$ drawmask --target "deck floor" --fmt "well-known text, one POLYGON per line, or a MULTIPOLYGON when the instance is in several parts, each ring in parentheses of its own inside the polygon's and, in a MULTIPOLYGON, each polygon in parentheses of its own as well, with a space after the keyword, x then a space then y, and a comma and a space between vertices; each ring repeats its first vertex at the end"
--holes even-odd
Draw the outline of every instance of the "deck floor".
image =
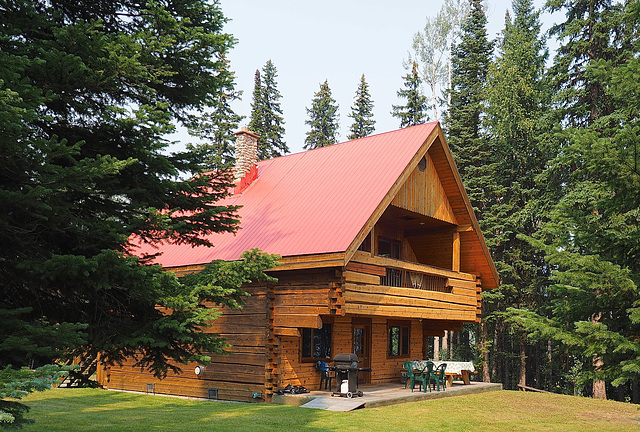
POLYGON ((439 391, 435 390, 425 393, 416 389, 412 392, 410 388, 405 389, 403 384, 389 383, 359 386, 359 390, 363 391, 363 396, 350 399, 338 396, 332 397, 330 391, 313 390, 309 393, 293 395, 288 394, 282 395, 274 395, 272 402, 280 404, 304 406, 312 408, 342 411, 350 411, 357 408, 381 406, 436 398, 451 397, 467 394, 502 390, 502 384, 495 383, 472 382, 468 385, 464 385, 461 381, 454 381, 453 386, 439 391))

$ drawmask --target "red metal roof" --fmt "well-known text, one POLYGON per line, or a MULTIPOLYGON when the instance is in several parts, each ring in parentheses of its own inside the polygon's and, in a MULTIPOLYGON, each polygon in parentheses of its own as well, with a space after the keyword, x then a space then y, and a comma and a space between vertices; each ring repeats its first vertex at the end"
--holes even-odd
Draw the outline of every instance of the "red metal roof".
POLYGON ((215 234, 209 237, 214 247, 197 247, 164 243, 158 248, 143 244, 136 253, 162 253, 154 262, 170 267, 209 263, 214 260, 237 260, 243 251, 256 248, 283 256, 292 256, 346 251, 349 246, 438 123, 429 123, 264 161, 258 163, 258 177, 241 194, 228 197, 219 203, 225 205, 241 205, 239 212, 241 223, 236 235, 228 233, 215 234))

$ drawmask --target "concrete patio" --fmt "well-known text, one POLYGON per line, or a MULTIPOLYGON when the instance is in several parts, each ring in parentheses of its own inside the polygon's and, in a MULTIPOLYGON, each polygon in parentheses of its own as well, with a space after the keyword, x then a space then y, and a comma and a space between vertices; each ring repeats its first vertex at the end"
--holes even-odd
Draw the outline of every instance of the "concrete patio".
POLYGON ((288 394, 273 396, 273 403, 302 406, 302 407, 340 411, 349 411, 360 408, 368 408, 445 397, 453 397, 468 394, 502 390, 502 384, 496 383, 472 382, 467 386, 461 381, 454 381, 452 386, 440 391, 434 390, 424 393, 416 388, 413 392, 409 388, 405 389, 401 383, 389 383, 359 386, 359 390, 364 393, 362 397, 347 398, 338 396, 332 397, 330 391, 322 391, 309 389, 310 393, 292 395, 288 394))

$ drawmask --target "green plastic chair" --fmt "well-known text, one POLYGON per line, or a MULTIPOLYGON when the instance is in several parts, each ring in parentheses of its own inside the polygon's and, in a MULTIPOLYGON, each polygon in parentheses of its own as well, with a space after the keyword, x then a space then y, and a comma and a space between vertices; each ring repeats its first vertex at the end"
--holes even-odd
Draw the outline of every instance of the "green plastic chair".
POLYGON ((406 373, 405 390, 406 388, 409 383, 412 391, 413 392, 415 384, 416 379, 416 375, 414 372, 414 365, 412 361, 405 361, 403 364, 403 368, 406 373))
POLYGON ((440 383, 442 383, 443 391, 446 390, 446 376, 445 372, 446 368, 446 363, 442 363, 431 373, 429 375, 429 385, 433 380, 435 382, 434 389, 437 384, 437 390, 440 391, 440 383))
POLYGON ((430 379, 431 374, 433 373, 434 363, 430 361, 426 361, 424 367, 419 374, 415 374, 414 378, 415 382, 419 382, 424 393, 426 393, 428 387, 430 392, 431 390, 429 385, 430 379))

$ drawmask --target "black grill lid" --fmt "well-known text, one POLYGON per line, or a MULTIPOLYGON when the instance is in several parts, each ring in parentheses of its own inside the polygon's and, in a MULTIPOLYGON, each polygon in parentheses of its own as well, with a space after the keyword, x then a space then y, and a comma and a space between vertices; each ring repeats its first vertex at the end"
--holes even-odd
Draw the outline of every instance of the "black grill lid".
POLYGON ((337 354, 334 358, 334 362, 337 363, 343 363, 352 364, 350 363, 355 362, 357 363, 359 361, 358 356, 354 353, 339 353, 341 354, 337 354))

